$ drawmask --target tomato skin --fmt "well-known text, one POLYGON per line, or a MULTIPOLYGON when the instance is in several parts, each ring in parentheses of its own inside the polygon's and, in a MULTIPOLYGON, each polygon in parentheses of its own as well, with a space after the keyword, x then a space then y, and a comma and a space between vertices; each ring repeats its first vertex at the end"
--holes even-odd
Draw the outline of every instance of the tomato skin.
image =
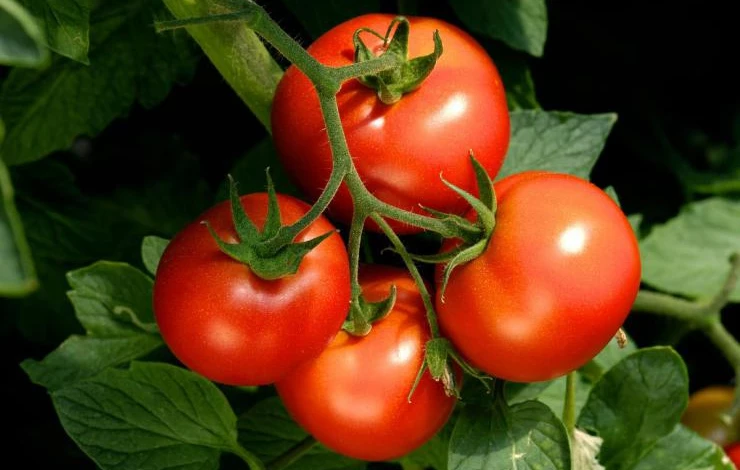
MULTIPOLYGON (((443 298, 437 294, 436 305, 442 331, 472 365, 491 375, 512 381, 528 382, 549 380, 567 373, 583 365, 601 350, 615 334, 627 316, 639 289, 641 270, 638 244, 629 223, 617 205, 600 189, 588 182, 572 176, 545 172, 525 172, 504 179, 494 185, 498 200, 495 229, 488 247, 480 257, 453 270, 443 298)), ((448 241, 443 248, 444 252, 454 247, 455 241, 448 241)), ((441 280, 441 265, 438 270, 438 284, 441 280)))
POLYGON ((276 384, 278 392, 291 416, 321 443, 338 453, 358 459, 375 461, 392 459, 407 454, 427 441, 447 422, 456 402, 455 398, 446 396, 442 383, 434 381, 428 371, 424 374, 409 403, 407 397, 424 358, 424 346, 430 336, 419 291, 410 276, 404 271, 395 268, 379 266, 365 266, 360 272, 360 283, 367 300, 377 301, 387 297, 391 283, 397 286, 397 299, 394 307, 387 317, 373 324, 373 328, 367 337, 353 337, 343 331, 339 332, 328 348, 316 359, 301 366, 276 384))
MULTIPOLYGON (((174 237, 167 247, 158 266, 154 287, 154 312, 162 336, 172 351, 187 367, 214 381, 232 385, 260 385, 274 382, 304 361, 318 355, 340 328, 348 310, 350 291, 348 256, 342 239, 335 232, 305 256, 296 274, 272 281, 263 280, 252 273, 248 267, 222 253, 202 221, 208 221, 223 240, 231 244, 238 240, 233 224, 229 202, 225 201, 212 207, 174 237)), ((265 222, 268 199, 265 193, 242 195, 241 202, 250 219, 261 229, 265 222)), ((309 209, 308 205, 290 196, 278 195, 282 224, 289 224, 296 221, 309 209)), ((296 241, 308 240, 335 229, 328 220, 321 216, 297 237, 296 241)))
MULTIPOLYGON (((354 79, 345 83, 336 97, 349 149, 359 174, 368 189, 381 200, 412 212, 422 213, 419 204, 442 211, 461 214, 469 208, 465 201, 444 185, 439 176, 472 193, 477 193, 473 169, 469 159, 470 149, 492 178, 499 171, 508 147, 510 128, 505 92, 497 69, 483 48, 467 33, 441 20, 410 17, 409 58, 433 52, 433 32, 438 29, 445 49, 435 68, 419 88, 405 95, 395 104, 385 105, 377 97, 377 92, 354 79)), ((272 127, 274 140, 283 165, 299 188, 312 199, 316 199, 328 180, 333 165, 317 94, 307 77, 295 67, 291 65, 277 87, 272 109, 272 127)), ((307 51, 323 64, 334 67, 353 63, 353 32, 366 26, 384 34, 394 15, 371 14, 358 17, 336 26, 316 40, 307 51)), ((332 217, 346 225, 351 221, 352 201, 347 186, 343 184, 328 211, 332 217)), ((381 41, 367 33, 361 36, 371 50, 381 47, 381 41)), ((415 233, 420 229, 394 222, 392 226, 400 233, 415 233)), ((377 225, 368 223, 369 228, 378 230, 377 225)))
POLYGON ((687 407, 681 419, 682 423, 703 437, 716 443, 721 446, 726 446, 740 439, 740 423, 736 420, 735 424, 723 422, 723 414, 729 411, 734 401, 734 387, 716 385, 704 388, 692 394, 687 407))
POLYGON ((740 443, 737 443, 726 448, 725 451, 727 455, 735 466, 736 468, 740 468, 740 443))

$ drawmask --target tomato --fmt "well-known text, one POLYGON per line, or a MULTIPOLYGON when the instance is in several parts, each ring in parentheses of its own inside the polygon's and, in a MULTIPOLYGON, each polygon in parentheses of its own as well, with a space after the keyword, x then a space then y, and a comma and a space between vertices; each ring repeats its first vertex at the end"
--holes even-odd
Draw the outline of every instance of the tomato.
POLYGON ((735 466, 736 468, 740 468, 740 442, 725 449, 727 455, 735 466))
POLYGON ((424 347, 430 336, 419 291, 409 275, 399 269, 380 266, 366 266, 359 272, 363 295, 370 301, 377 301, 386 297, 392 284, 397 286, 397 301, 388 316, 373 324, 371 332, 366 337, 353 337, 343 331, 338 333, 328 348, 316 359, 304 364, 276 384, 278 392, 291 416, 321 443, 340 454, 364 460, 388 460, 407 454, 427 441, 446 423, 457 399, 446 396, 442 383, 434 381, 426 370, 409 403, 408 395, 424 359, 424 347))
MULTIPOLYGON (((395 104, 385 105, 377 97, 377 92, 355 80, 345 82, 337 96, 339 108, 348 145, 358 172, 368 189, 381 200, 409 211, 421 213, 419 204, 441 211, 462 214, 470 206, 441 182, 440 176, 471 193, 477 192, 473 170, 469 158, 470 149, 493 178, 502 164, 509 142, 509 118, 504 89, 497 69, 483 48, 467 33, 441 20, 410 17, 409 58, 425 55, 433 51, 433 32, 438 29, 445 49, 434 69, 418 89, 406 94, 395 104)), ((314 200, 326 185, 332 166, 332 159, 317 96, 310 81, 294 66, 290 66, 277 87, 272 110, 272 128, 274 140, 282 162, 298 187, 314 200)), ((382 14, 371 14, 352 19, 329 30, 308 47, 308 52, 325 65, 342 66, 353 63, 353 32, 366 26, 384 34, 394 16, 382 14)), ((330 206, 329 215, 346 224, 352 219, 352 201, 348 189, 343 185, 330 206)), ((382 41, 368 33, 361 37, 370 50, 382 49, 382 41)), ((393 224, 398 233, 417 233, 417 228, 393 224)))
MULTIPOLYGON (((209 209, 174 237, 163 254, 157 270, 154 288, 154 310, 157 323, 164 340, 178 359, 191 369, 214 381, 234 385, 256 385, 272 383, 304 361, 318 355, 340 328, 348 310, 350 291, 348 257, 342 239, 335 233, 321 243, 304 257, 296 274, 270 281, 264 280, 253 274, 247 266, 222 253, 202 221, 208 221, 224 241, 231 243, 238 241, 232 219, 229 202, 223 202, 209 209)), ((241 202, 248 216, 260 228, 264 225, 268 201, 266 193, 241 196, 241 202)), ((310 207, 291 196, 277 195, 283 224, 290 224, 299 219, 310 207)), ((329 221, 321 216, 297 237, 295 241, 305 241, 334 230, 329 221)))
POLYGON ((734 401, 734 389, 729 386, 711 386, 698 391, 691 395, 688 405, 681 419, 682 423, 703 437, 712 441, 721 446, 725 446, 734 442, 740 438, 740 421, 730 422, 726 421, 723 415, 729 411, 734 401))
MULTIPOLYGON (((494 185, 498 200, 495 229, 485 252, 476 259, 453 270, 443 298, 438 293, 436 302, 441 330, 472 365, 491 375, 513 381, 527 382, 548 380, 567 373, 583 365, 601 350, 615 334, 627 316, 639 289, 641 269, 637 242, 629 223, 617 205, 600 189, 588 182, 572 176, 545 172, 525 172, 504 179, 494 185)), ((447 241, 442 250, 452 249, 456 241, 447 241)), ((441 282, 441 266, 437 278, 441 282)))

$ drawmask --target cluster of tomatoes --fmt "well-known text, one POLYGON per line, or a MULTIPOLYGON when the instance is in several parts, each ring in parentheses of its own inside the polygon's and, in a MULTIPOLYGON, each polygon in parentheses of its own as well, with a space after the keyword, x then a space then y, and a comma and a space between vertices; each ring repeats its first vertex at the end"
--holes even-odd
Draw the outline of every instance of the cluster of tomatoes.
MULTIPOLYGON (((406 271, 387 266, 362 266, 358 279, 365 301, 382 300, 394 285, 398 294, 393 309, 362 338, 341 331, 352 297, 347 249, 336 231, 303 258, 296 273, 273 280, 261 279, 242 263, 223 253, 202 220, 226 243, 240 243, 234 224, 239 212, 225 202, 211 208, 173 238, 160 260, 154 290, 154 311, 165 342, 185 365, 213 381, 236 385, 275 384, 290 414, 310 433, 332 450, 360 459, 385 460, 402 456, 425 442, 445 424, 457 400, 425 371, 409 401, 409 394, 424 363, 426 342, 432 339, 419 289, 406 271)), ((496 225, 482 255, 452 271, 443 296, 437 278, 436 309, 441 330, 468 363, 486 374, 513 381, 541 381, 563 375, 583 365, 601 350, 622 325, 639 288, 640 264, 636 240, 622 211, 603 191, 583 180, 563 174, 527 171, 496 182, 496 225)), ((441 182, 440 175, 463 190, 476 194, 476 178, 468 156, 471 149, 492 178, 500 169, 509 143, 509 120, 503 84, 494 65, 481 46, 466 33, 439 20, 412 18, 408 47, 411 57, 430 52, 432 33, 438 29, 445 49, 425 83, 390 106, 379 101, 374 91, 355 80, 345 83, 336 97, 354 166, 368 190, 382 201, 412 212, 425 213, 422 207, 464 216, 468 204, 441 182)), ((307 196, 316 199, 327 182, 333 163, 318 100, 311 82, 295 67, 289 68, 278 87, 273 106, 273 136, 284 166, 307 196)), ((307 51, 327 66, 344 66, 353 62, 353 33, 362 27, 384 32, 393 17, 367 14, 340 25, 320 37, 307 51)), ((242 195, 241 206, 248 217, 260 230, 270 218, 267 194, 242 195)), ((347 225, 353 213, 352 194, 343 185, 327 212, 334 220, 347 225)), ((306 204, 289 196, 277 195, 281 224, 292 224, 310 209, 306 204)), ((322 215, 297 237, 296 243, 310 240, 335 229, 322 215)), ((383 50, 383 40, 369 34, 368 49, 383 50)), ((416 228, 396 223, 393 227, 398 233, 413 233, 416 228)), ((452 250, 462 241, 450 238, 441 249, 452 250)))

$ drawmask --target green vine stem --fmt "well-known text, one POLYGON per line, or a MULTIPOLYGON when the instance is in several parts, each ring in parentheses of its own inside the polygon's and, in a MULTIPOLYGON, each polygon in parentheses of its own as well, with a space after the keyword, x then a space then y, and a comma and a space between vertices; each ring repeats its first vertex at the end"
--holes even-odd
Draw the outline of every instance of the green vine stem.
MULTIPOLYGON (((350 229, 348 246, 352 289, 352 303, 349 315, 356 334, 366 334, 371 327, 363 317, 359 301, 361 293, 358 281, 358 273, 362 234, 366 220, 372 214, 380 219, 389 218, 449 237, 460 236, 460 229, 451 222, 402 209, 381 201, 367 190, 353 163, 340 117, 336 96, 343 82, 353 78, 395 69, 402 65, 401 59, 394 55, 387 54, 347 66, 331 67, 323 65, 314 58, 299 44, 276 24, 260 6, 250 1, 245 0, 238 2, 229 2, 236 10, 209 16, 161 22, 155 24, 158 31, 229 21, 240 21, 271 45, 308 77, 314 85, 317 93, 333 158, 333 167, 328 181, 322 192, 308 212, 292 225, 281 227, 274 236, 263 241, 258 248, 266 255, 274 254, 287 245, 326 210, 342 183, 346 184, 352 196, 354 207, 353 221, 350 229)), ((420 287, 424 292, 430 326, 434 337, 439 337, 439 330, 431 299, 422 281, 420 287)), ((410 267, 412 274, 421 279, 415 267, 410 267)), ((395 236, 392 230, 388 230, 389 235, 395 236)))
POLYGON ((721 320, 721 310, 729 303, 731 294, 737 284, 740 273, 740 254, 736 253, 730 257, 730 270, 723 285, 717 294, 707 301, 693 301, 680 298, 667 294, 644 290, 640 291, 633 306, 633 310, 641 312, 650 313, 676 318, 686 322, 694 328, 703 331, 731 364, 740 382, 740 345, 735 337, 726 329, 721 320))
POLYGON ((564 424, 567 430, 569 435, 572 438, 576 425, 576 387, 575 382, 577 378, 575 371, 568 374, 566 380, 566 390, 562 418, 564 424))
POLYGON ((235 443, 233 447, 229 450, 233 453, 241 458, 248 466, 250 470, 266 470, 264 465, 260 459, 255 455, 251 452, 247 450, 239 444, 235 443))
POLYGON ((437 318, 431 296, 423 279, 416 265, 398 236, 384 219, 374 212, 371 217, 389 239, 393 245, 395 250, 402 259, 408 270, 418 287, 426 310, 426 314, 432 338, 437 338, 441 336, 437 318))
POLYGON ((453 226, 439 219, 414 213, 388 204, 378 199, 367 190, 355 168, 348 149, 335 96, 344 80, 393 69, 402 65, 392 55, 384 55, 367 61, 340 67, 329 67, 318 62, 299 44, 279 27, 259 5, 249 1, 239 2, 240 9, 231 12, 203 17, 181 19, 155 23, 159 32, 180 28, 226 21, 241 21, 270 44, 306 75, 315 85, 321 106, 334 161, 334 167, 326 187, 314 206, 302 219, 278 233, 274 239, 266 241, 266 247, 275 248, 290 241, 325 210, 342 181, 346 180, 357 210, 365 217, 374 212, 386 217, 449 237, 455 236, 458 232, 453 226))
POLYGON ((348 239, 348 246, 350 277, 352 293, 352 305, 350 309, 350 320, 353 324, 353 332, 361 334, 367 334, 370 330, 370 325, 366 319, 362 311, 358 310, 360 307, 358 300, 361 293, 361 289, 359 283, 359 267, 363 228, 367 218, 359 211, 354 211, 348 239))
MULTIPOLYGON (((222 76, 263 125, 267 131, 271 131, 270 113, 273 96, 278 83, 283 74, 283 70, 273 58, 259 37, 245 25, 233 24, 214 24, 188 28, 188 32, 195 40, 222 76)), ((206 2, 200 1, 164 0, 165 5, 176 18, 200 16, 228 11, 223 4, 224 0, 219 0, 206 2)))

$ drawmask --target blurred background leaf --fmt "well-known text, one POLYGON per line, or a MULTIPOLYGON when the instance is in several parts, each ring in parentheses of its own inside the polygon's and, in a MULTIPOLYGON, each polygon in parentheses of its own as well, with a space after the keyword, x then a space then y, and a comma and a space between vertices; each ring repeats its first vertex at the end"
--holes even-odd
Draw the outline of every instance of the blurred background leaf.
POLYGON ((178 34, 157 35, 151 26, 154 15, 163 15, 163 7, 144 0, 137 0, 128 3, 110 2, 92 14, 90 66, 56 56, 50 67, 40 71, 14 69, 3 83, 0 92, 0 104, 7 127, 6 139, 0 150, 0 157, 9 165, 30 162, 44 157, 53 151, 68 149, 79 135, 95 136, 116 118, 126 115, 136 100, 146 107, 152 107, 165 98, 175 83, 188 80, 192 75, 195 62, 192 46, 184 33, 178 34))
POLYGON ((501 40, 514 49, 521 50, 538 57, 543 55, 548 23, 545 0, 490 0, 483 2, 476 0, 450 0, 450 4, 468 28, 476 32, 501 40))
POLYGON ((31 14, 14 0, 0 0, 0 65, 12 65, 22 67, 39 67, 45 64, 49 58, 49 53, 46 47, 43 32, 31 14))
MULTIPOLYGON (((679 215, 664 224, 654 226, 652 232, 640 243, 643 263, 643 281, 652 286, 664 291, 689 297, 708 299, 719 292, 730 270, 729 258, 734 253, 740 253, 740 201, 718 198, 712 198, 690 204, 684 207, 679 215)), ((730 296, 730 300, 740 303, 740 285, 737 285, 730 296)))
MULTIPOLYGON (((14 191, 8 170, 1 159, 0 162, 0 262, 0 296, 21 296, 29 293, 37 287, 37 280, 29 247, 24 232, 22 222, 17 211, 14 200, 14 191)), ((0 146, 4 137, 4 128, 2 120, 0 120, 0 146)))
POLYGON ((90 19, 90 11, 92 0, 19 0, 35 18, 43 31, 49 48, 56 53, 85 64, 89 64, 88 58, 90 19))

